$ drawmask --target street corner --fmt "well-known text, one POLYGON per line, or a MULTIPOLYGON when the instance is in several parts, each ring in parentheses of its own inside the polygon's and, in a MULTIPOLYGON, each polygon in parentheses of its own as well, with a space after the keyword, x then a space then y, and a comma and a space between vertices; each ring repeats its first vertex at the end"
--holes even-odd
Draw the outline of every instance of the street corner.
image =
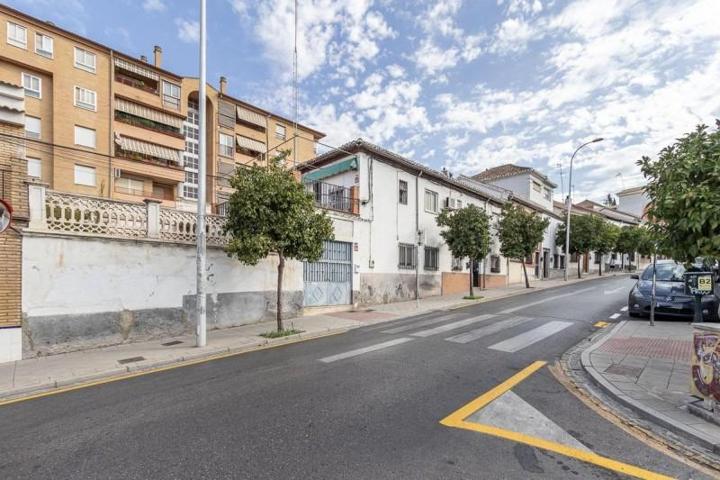
POLYGON ((651 480, 661 480, 674 478, 658 473, 593 452, 587 445, 575 437, 580 435, 572 429, 562 427, 513 390, 548 365, 546 361, 536 361, 509 378, 442 419, 440 423, 446 427, 462 429, 499 438, 551 452, 608 470, 637 478, 651 480))

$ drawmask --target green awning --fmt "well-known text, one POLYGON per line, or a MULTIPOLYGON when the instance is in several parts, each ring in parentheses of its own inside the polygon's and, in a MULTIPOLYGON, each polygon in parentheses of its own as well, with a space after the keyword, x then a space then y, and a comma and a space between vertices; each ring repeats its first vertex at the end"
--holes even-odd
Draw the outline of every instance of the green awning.
POLYGON ((357 157, 352 157, 345 160, 335 163, 331 165, 314 170, 302 176, 303 183, 309 183, 318 181, 331 176, 351 170, 357 170, 358 166, 357 157))

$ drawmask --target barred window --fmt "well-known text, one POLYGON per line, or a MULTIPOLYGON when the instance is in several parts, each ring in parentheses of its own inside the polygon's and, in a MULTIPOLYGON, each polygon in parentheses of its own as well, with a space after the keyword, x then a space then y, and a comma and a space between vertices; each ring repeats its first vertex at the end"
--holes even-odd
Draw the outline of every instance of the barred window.
POLYGON ((439 248, 425 246, 424 251, 424 269, 434 271, 438 270, 439 258, 439 248))
POLYGON ((415 269, 415 245, 409 244, 399 244, 399 258, 398 267, 401 269, 415 269))
POLYGON ((490 264, 491 268, 490 269, 491 273, 500 273, 501 271, 500 260, 500 256, 496 255, 491 255, 490 260, 490 264))
POLYGON ((401 180, 399 180, 399 203, 405 205, 407 205, 408 201, 408 185, 407 181, 401 180))

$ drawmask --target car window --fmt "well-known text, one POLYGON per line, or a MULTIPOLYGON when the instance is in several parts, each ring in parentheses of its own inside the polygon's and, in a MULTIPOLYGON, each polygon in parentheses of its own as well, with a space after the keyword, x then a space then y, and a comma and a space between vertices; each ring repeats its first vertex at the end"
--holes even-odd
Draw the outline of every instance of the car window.
MULTIPOLYGON (((683 282, 684 280, 683 276, 685 269, 682 264, 668 263, 666 264, 657 264, 656 269, 656 277, 657 281, 683 282)), ((652 265, 645 269, 642 276, 642 280, 652 280, 653 270, 652 265)))

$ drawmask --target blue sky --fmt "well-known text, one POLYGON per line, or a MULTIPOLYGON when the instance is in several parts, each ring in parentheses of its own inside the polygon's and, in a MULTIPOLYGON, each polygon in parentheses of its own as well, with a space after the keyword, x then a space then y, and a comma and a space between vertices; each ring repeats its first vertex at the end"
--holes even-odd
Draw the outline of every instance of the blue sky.
MULTIPOLYGON (((568 160, 576 145, 599 135, 608 140, 585 149, 576 159, 575 197, 596 198, 643 181, 634 162, 643 155, 651 156, 698 123, 714 124, 720 109, 720 0, 450 0, 438 1, 342 0, 299 0, 300 121, 328 133, 327 143, 337 145, 360 136, 435 168, 470 174, 507 162, 533 166, 560 183, 558 163, 563 165, 566 185, 568 160)), ((215 85, 220 74, 228 77, 231 94, 288 116, 292 110, 293 0, 209 0, 208 76, 215 85)), ((197 75, 197 0, 9 0, 7 4, 133 55, 152 55, 152 46, 159 43, 164 49, 164 67, 185 75, 197 75)))

